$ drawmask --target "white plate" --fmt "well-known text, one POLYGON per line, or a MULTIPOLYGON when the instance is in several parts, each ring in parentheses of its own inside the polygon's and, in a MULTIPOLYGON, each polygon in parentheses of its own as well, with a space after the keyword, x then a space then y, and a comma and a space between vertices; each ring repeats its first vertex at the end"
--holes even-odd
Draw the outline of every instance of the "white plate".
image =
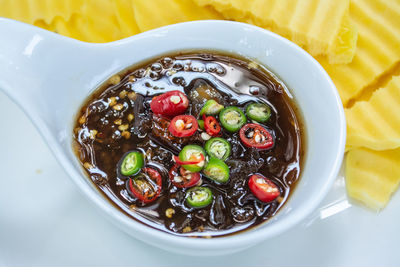
POLYGON ((286 233, 250 249, 233 255, 217 257, 195 257, 176 255, 147 245, 128 236, 119 230, 94 211, 86 198, 81 195, 56 161, 31 123, 15 104, 0 92, 0 162, 1 166, 0 183, 0 267, 17 266, 155 266, 200 266, 204 267, 217 266, 275 266, 400 266, 400 254, 398 250, 400 215, 400 195, 396 194, 385 210, 378 214, 348 203, 345 193, 343 176, 340 176, 319 210, 315 211, 305 222, 286 233))

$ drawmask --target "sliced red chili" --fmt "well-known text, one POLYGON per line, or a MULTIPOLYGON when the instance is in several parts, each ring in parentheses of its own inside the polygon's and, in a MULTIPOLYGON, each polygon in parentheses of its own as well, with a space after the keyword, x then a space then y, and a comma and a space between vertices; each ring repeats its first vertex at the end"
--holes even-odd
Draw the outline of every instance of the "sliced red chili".
POLYGON ((160 174, 156 169, 146 167, 138 176, 132 177, 129 181, 129 189, 132 194, 141 201, 146 204, 152 202, 157 199, 161 192, 162 186, 162 179, 160 174))
POLYGON ((168 128, 168 129, 173 136, 178 137, 187 137, 192 135, 196 132, 198 128, 198 124, 197 120, 194 116, 190 115, 180 115, 175 117, 171 120, 169 127, 168 128))
POLYGON ((182 114, 185 112, 189 105, 189 101, 186 95, 178 90, 174 90, 160 95, 153 98, 150 104, 150 107, 153 113, 171 117, 182 114))
POLYGON ((201 178, 200 173, 196 172, 197 173, 193 173, 183 168, 178 164, 176 164, 170 169, 169 173, 169 177, 171 182, 177 187, 181 188, 185 188, 194 186, 198 184, 201 178))
POLYGON ((241 141, 242 141, 244 145, 248 147, 252 147, 262 149, 266 149, 270 148, 274 145, 274 141, 272 136, 269 131, 260 125, 254 123, 250 123, 245 125, 241 128, 239 133, 241 141))
POLYGON ((248 184, 249 188, 254 195, 255 196, 261 201, 264 202, 269 202, 274 200, 280 195, 280 191, 277 185, 267 178, 259 174, 253 174, 249 179, 248 184))
POLYGON ((207 116, 203 115, 204 125, 204 127, 208 135, 209 134, 211 136, 216 136, 220 133, 221 129, 221 127, 215 117, 211 116, 205 117, 207 116))
POLYGON ((203 154, 200 154, 200 155, 199 159, 195 160, 185 161, 180 160, 178 156, 174 156, 174 158, 175 162, 179 165, 186 165, 197 164, 205 160, 205 158, 203 154))

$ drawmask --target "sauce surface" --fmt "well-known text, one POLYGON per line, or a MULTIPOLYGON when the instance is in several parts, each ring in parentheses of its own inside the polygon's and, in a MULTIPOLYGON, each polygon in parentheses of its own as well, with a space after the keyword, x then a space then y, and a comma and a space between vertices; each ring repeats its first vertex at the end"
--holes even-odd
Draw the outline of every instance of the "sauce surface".
POLYGON ((132 217, 152 227, 178 235, 211 237, 235 233, 262 223, 272 217, 286 202, 299 177, 303 155, 302 129, 299 116, 284 84, 267 70, 253 62, 228 55, 211 52, 193 52, 165 56, 128 69, 122 73, 111 77, 107 83, 93 93, 86 101, 79 112, 74 130, 75 150, 89 177, 102 192, 117 206, 132 217), (168 177, 168 172, 174 164, 173 155, 177 155, 185 145, 196 144, 204 147, 205 141, 201 135, 201 131, 197 131, 193 136, 181 138, 174 137, 167 131, 169 120, 153 114, 150 108, 152 97, 171 90, 180 90, 186 94, 190 102, 189 107, 185 113, 199 118, 199 112, 207 99, 213 99, 225 106, 236 106, 244 110, 249 103, 260 102, 267 103, 271 108, 272 115, 268 121, 262 125, 271 132, 275 140, 273 149, 263 150, 245 147, 240 140, 238 132, 233 134, 223 130, 221 137, 229 141, 232 147, 232 155, 225 161, 230 170, 229 182, 221 185, 203 176, 202 185, 211 189, 214 196, 211 205, 200 209, 191 208, 185 202, 186 188, 178 188, 171 183, 168 177), (126 178, 122 177, 118 171, 118 163, 123 155, 129 150, 138 150, 144 153, 146 166, 157 169, 163 177, 161 196, 151 204, 143 204, 130 193, 126 178), (262 174, 278 185, 281 195, 270 203, 259 202, 249 190, 247 183, 249 176, 257 173, 262 174))

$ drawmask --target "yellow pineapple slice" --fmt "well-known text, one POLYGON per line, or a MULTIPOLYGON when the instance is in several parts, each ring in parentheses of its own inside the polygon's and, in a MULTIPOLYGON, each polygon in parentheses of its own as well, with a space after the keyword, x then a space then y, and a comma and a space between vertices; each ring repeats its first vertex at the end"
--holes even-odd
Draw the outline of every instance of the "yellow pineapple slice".
POLYGON ((351 20, 349 14, 346 14, 343 19, 339 33, 332 46, 329 48, 327 57, 329 64, 337 64, 339 63, 344 64, 349 63, 352 61, 356 51, 356 45, 358 36, 355 24, 351 20))
POLYGON ((50 27, 54 29, 54 31, 62 35, 83 41, 90 42, 101 42, 102 38, 98 36, 98 34, 87 27, 87 19, 82 16, 83 15, 78 14, 74 14, 70 20, 66 21, 60 17, 56 17, 51 24, 50 27))
POLYGON ((72 15, 79 10, 83 4, 83 0, 0 0, 0 17, 5 17, 15 19, 27 23, 34 24, 38 20, 43 21, 37 23, 43 26, 46 26, 46 24, 51 24, 54 18, 58 16, 65 20, 69 20, 72 15))
POLYGON ((52 30, 60 34, 83 41, 90 42, 97 42, 97 43, 114 41, 125 37, 120 28, 118 20, 116 16, 114 2, 111 0, 104 0, 100 1, 94 0, 84 0, 83 4, 77 12, 73 14, 69 20, 67 20, 62 17, 58 16, 54 18, 51 24, 46 24, 40 20, 36 21, 35 24, 44 28, 52 30))
MULTIPOLYGON (((91 33, 96 33, 97 38, 92 40, 88 39, 85 41, 94 42, 107 42, 114 41, 120 39, 124 37, 121 32, 119 26, 118 20, 116 15, 114 11, 114 7, 113 0, 84 0, 85 4, 83 7, 81 12, 82 16, 85 20, 85 25, 91 33)), ((82 31, 85 29, 81 29, 82 31)))
POLYGON ((140 31, 146 31, 155 28, 167 25, 181 22, 205 19, 221 19, 222 17, 213 9, 206 7, 199 7, 191 0, 170 0, 166 1, 162 0, 148 0, 144 1, 140 0, 132 0, 135 18, 140 31))
POLYGON ((398 148, 400 147, 400 76, 396 76, 387 84, 385 88, 381 88, 373 94, 369 101, 362 101, 358 102, 351 108, 345 110, 347 122, 347 146, 352 148, 357 147, 365 147, 377 150, 384 150, 398 148))
POLYGON ((133 5, 132 0, 114 0, 114 8, 116 15, 120 28, 122 35, 125 37, 131 36, 140 32, 139 28, 136 22, 134 15, 133 5))
POLYGON ((226 19, 233 19, 239 21, 251 23, 264 28, 269 29, 295 42, 304 48, 314 56, 322 55, 327 56, 327 60, 331 63, 347 63, 351 62, 355 51, 357 36, 356 28, 349 18, 349 0, 330 1, 308 0, 295 1, 291 0, 256 0, 252 1, 242 0, 193 0, 201 6, 211 6, 223 14, 226 19))
POLYGON ((352 150, 347 153, 346 164, 346 187, 349 196, 356 200, 361 202, 371 209, 378 211, 384 208, 388 202, 392 193, 397 189, 400 181, 400 149, 380 151, 376 151, 362 148, 352 150))
POLYGON ((0 0, 0 16, 6 17, 33 24, 48 30, 55 31, 66 36, 89 42, 107 42, 116 40, 139 33, 139 29, 135 21, 132 3, 132 0, 34 0, 0 0))
POLYGON ((378 81, 384 76, 393 71, 395 67, 400 64, 400 1, 396 0, 384 1, 386 0, 352 0, 350 7, 350 13, 351 17, 358 29, 358 33, 357 48, 353 60, 350 64, 342 65, 333 65, 323 58, 318 59, 330 76, 335 84, 340 94, 343 103, 346 107, 352 100, 359 98, 364 90, 369 87, 379 87, 378 81))

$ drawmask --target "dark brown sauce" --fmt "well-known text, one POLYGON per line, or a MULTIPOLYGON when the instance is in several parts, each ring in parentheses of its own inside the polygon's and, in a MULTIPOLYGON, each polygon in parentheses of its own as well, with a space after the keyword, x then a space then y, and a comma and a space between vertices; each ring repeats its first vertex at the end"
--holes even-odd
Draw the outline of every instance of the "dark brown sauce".
POLYGON ((284 84, 262 67, 243 59, 212 52, 192 53, 168 55, 128 69, 119 75, 112 77, 109 82, 96 91, 87 99, 78 116, 74 132, 76 152, 91 179, 111 201, 132 217, 150 226, 170 233, 191 236, 220 236, 235 233, 257 225, 271 218, 286 202, 299 177, 303 155, 303 143, 299 116, 284 84), (214 199, 211 205, 202 209, 192 209, 185 204, 185 189, 180 189, 171 184, 168 178, 168 170, 173 166, 172 155, 177 155, 182 147, 187 144, 196 144, 203 146, 205 142, 200 136, 199 132, 189 138, 174 138, 170 141, 170 135, 165 132, 164 121, 151 113, 150 103, 153 96, 172 90, 183 90, 191 102, 186 114, 197 116, 205 100, 201 96, 212 98, 225 106, 233 105, 243 108, 249 103, 263 101, 271 105, 272 113, 270 120, 263 125, 272 132, 275 138, 275 146, 269 150, 246 149, 242 144, 237 133, 232 134, 224 131, 222 136, 232 144, 232 154, 226 162, 230 168, 230 179, 226 185, 218 185, 203 176, 202 182, 213 191, 214 199), (155 202, 145 205, 133 197, 126 188, 126 180, 118 176, 117 164, 123 154, 133 149, 138 149, 145 153, 146 164, 159 170, 163 178, 163 188, 160 196, 155 202), (270 203, 260 203, 250 192, 247 185, 249 174, 260 173, 269 178, 279 186, 282 195, 270 203), (175 212, 171 218, 167 217, 166 210, 175 212))

